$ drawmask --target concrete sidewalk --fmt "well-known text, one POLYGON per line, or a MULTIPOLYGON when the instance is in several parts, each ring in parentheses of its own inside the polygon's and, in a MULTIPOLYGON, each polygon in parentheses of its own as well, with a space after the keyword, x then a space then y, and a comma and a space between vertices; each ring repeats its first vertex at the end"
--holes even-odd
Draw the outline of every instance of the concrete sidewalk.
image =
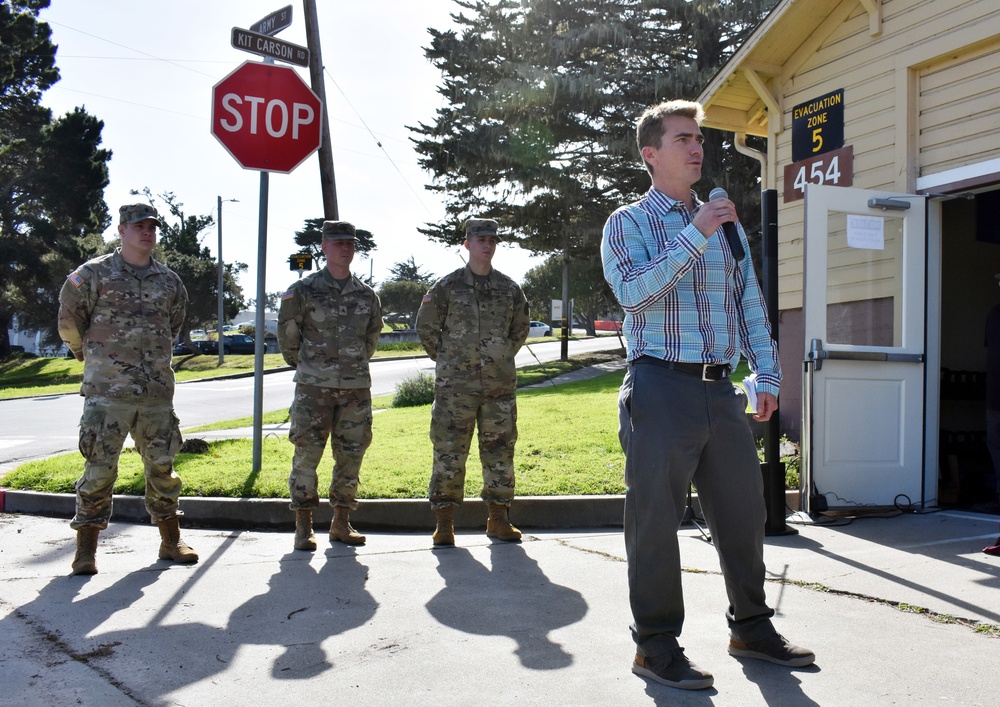
MULTIPOLYGON (((338 704, 463 706, 476 702, 535 705, 725 705, 994 704, 1000 652, 1000 559, 980 552, 1000 535, 999 517, 950 511, 791 525, 798 533, 767 538, 768 594, 780 632, 817 652, 817 665, 797 670, 727 656, 726 596, 714 548, 693 527, 679 531, 688 615, 682 642, 689 657, 716 676, 714 688, 690 693, 653 684, 628 672, 633 653, 621 524, 623 497, 516 499, 511 518, 526 531, 522 544, 492 544, 484 535, 485 508, 470 498, 459 511, 457 548, 431 549, 431 512, 426 501, 365 501, 351 519, 369 537, 365 547, 330 546, 322 532, 317 552, 292 551, 292 532, 260 529, 291 526, 287 500, 182 499, 184 537, 202 556, 194 566, 174 566, 156 559, 158 533, 143 520, 142 499, 116 497, 112 525, 101 536, 96 577, 69 577, 74 537, 65 520, 73 511, 73 495, 6 493, 6 507, 21 514, 0 514, 0 663, 3 703, 23 705, 268 705, 294 701, 338 704)), ((317 514, 318 528, 330 520, 327 507, 317 514)), ((265 434, 288 434, 280 425, 265 434)))
POLYGON ((979 552, 996 538, 998 517, 941 512, 854 521, 846 526, 802 525, 798 534, 767 539, 765 554, 771 579, 767 588, 779 631, 817 652, 817 665, 797 670, 727 656, 726 597, 714 549, 694 530, 680 531, 688 616, 682 641, 690 658, 715 674, 714 688, 690 693, 651 683, 628 672, 632 656, 622 533, 597 530, 528 531, 522 544, 491 544, 480 531, 459 534, 456 548, 433 550, 427 533, 369 533, 365 547, 328 546, 324 535, 316 553, 293 551, 291 533, 184 528, 184 537, 202 556, 195 566, 174 566, 156 559, 158 532, 150 525, 115 523, 101 536, 96 577, 67 577, 74 547, 66 521, 27 515, 0 515, 0 666, 6 705, 228 705, 297 703, 438 706, 480 703, 539 705, 726 705, 995 704, 1000 641, 975 625, 1000 625, 1000 559, 979 552))

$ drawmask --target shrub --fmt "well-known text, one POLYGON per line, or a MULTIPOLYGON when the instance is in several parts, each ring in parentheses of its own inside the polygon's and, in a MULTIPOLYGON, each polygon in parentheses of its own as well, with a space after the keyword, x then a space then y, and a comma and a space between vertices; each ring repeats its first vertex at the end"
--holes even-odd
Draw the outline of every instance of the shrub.
MULTIPOLYGON (((785 463, 785 488, 791 490, 798 490, 800 482, 800 470, 801 456, 799 446, 795 443, 789 440, 786 436, 781 436, 779 443, 779 461, 785 463)), ((764 459, 764 440, 761 438, 757 440, 758 452, 758 456, 762 462, 764 459)))
POLYGON ((420 342, 404 342, 382 343, 380 342, 376 348, 380 351, 416 352, 423 353, 423 348, 420 342))
POLYGON ((404 407, 424 405, 432 403, 434 399, 434 376, 424 372, 420 372, 416 376, 405 379, 398 384, 392 403, 392 407, 404 407))

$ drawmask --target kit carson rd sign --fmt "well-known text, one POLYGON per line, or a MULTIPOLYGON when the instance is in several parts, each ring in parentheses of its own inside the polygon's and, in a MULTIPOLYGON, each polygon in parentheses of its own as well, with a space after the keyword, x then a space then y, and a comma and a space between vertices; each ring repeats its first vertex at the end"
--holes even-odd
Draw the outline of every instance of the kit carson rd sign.
POLYGON ((245 62, 213 87, 211 132, 244 169, 288 173, 319 148, 321 137, 320 130, 322 106, 317 96, 291 68, 254 62, 245 62))

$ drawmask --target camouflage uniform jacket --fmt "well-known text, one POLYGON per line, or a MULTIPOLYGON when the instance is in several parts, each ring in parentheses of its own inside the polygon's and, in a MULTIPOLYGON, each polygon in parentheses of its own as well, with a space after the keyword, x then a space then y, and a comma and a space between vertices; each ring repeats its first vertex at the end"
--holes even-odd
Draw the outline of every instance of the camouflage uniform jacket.
POLYGON ((188 294, 179 276, 163 264, 154 260, 141 278, 122 257, 119 250, 86 262, 69 275, 62 288, 59 299, 58 329, 62 339, 74 354, 84 353, 84 374, 81 395, 123 398, 172 399, 174 392, 174 375, 171 367, 173 343, 184 322, 188 300, 188 294))
POLYGON ((515 355, 526 340, 530 324, 527 301, 521 289, 512 279, 493 269, 485 282, 479 282, 467 265, 442 278, 432 286, 424 297, 417 316, 417 330, 422 344, 431 359, 436 361, 436 387, 456 390, 462 388, 491 397, 513 393, 516 387, 515 355))
POLYGON ((369 360, 375 352, 383 324, 379 299, 373 289, 353 276, 341 290, 326 267, 296 282, 283 294, 279 312, 277 334, 284 361, 296 368, 295 383, 334 388, 371 388, 369 360))

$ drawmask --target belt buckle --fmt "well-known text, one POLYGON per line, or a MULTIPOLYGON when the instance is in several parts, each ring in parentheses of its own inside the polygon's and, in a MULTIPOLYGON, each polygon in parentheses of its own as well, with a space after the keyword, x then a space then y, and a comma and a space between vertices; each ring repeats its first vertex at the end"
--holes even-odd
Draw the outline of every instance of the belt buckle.
POLYGON ((726 371, 729 367, 725 364, 703 364, 703 367, 701 380, 704 382, 717 382, 724 379, 726 376, 726 371), (723 376, 713 377, 708 377, 709 369, 714 369, 716 368, 721 369, 723 373, 723 376))

